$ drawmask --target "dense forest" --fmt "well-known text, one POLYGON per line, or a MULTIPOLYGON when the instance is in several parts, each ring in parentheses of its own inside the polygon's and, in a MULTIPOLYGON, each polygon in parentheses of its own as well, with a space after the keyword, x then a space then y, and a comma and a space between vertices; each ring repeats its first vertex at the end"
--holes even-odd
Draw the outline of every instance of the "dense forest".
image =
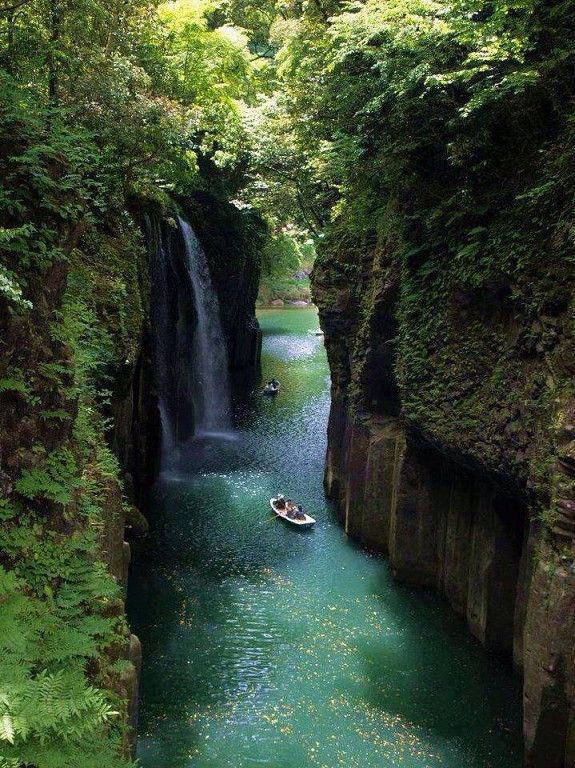
POLYGON ((542 0, 351 0, 176 0, 164 3, 116 0, 0 0, 0 766, 111 768, 131 763, 128 700, 134 677, 122 592, 123 564, 110 565, 109 538, 121 520, 141 526, 114 447, 114 393, 136 368, 150 296, 141 218, 147 210, 163 216, 232 204, 264 276, 281 279, 316 258, 314 292, 325 319, 335 391, 352 409, 400 416, 435 444, 524 490, 544 531, 557 524, 556 500, 572 496, 575 480, 556 471, 555 425, 570 422, 565 410, 573 394, 574 166, 575 6, 542 0), (394 384, 374 380, 374 359, 394 370, 394 384))

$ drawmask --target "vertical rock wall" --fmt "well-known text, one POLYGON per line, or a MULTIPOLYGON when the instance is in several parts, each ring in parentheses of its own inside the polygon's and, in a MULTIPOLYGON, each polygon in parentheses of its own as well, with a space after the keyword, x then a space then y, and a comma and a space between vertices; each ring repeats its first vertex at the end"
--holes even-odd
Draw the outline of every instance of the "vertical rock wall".
MULTIPOLYGON (((206 197, 186 202, 183 214, 192 220, 208 256, 215 289, 218 295, 225 338, 221 341, 228 346, 230 367, 236 370, 256 368, 260 365, 262 336, 254 310, 259 280, 259 221, 253 222, 228 203, 206 197)), ((135 367, 127 366, 114 372, 110 413, 114 426, 111 442, 124 473, 124 482, 130 502, 139 502, 156 476, 159 467, 160 421, 156 388, 149 316, 149 305, 154 295, 147 269, 142 268, 142 292, 145 298, 146 314, 141 327, 138 345, 139 351, 135 367)), ((183 254, 168 215, 158 210, 149 210, 148 215, 157 237, 172 238, 171 246, 173 274, 168 286, 173 323, 188 323, 193 313, 189 300, 183 254)), ((146 229, 141 209, 133 213, 145 233, 146 229)), ((183 403, 183 411, 192 414, 192 404, 183 403)), ((194 425, 189 422, 182 427, 189 433, 194 425)), ((148 250, 157 245, 148 242, 148 250)))
POLYGON ((466 617, 471 630, 486 646, 511 653, 513 649, 515 606, 526 522, 525 507, 521 500, 501 493, 487 480, 482 481, 454 465, 432 449, 413 442, 393 418, 367 417, 359 422, 343 418, 335 405, 332 413, 330 443, 325 477, 327 494, 338 499, 345 530, 368 547, 387 554, 393 571, 398 579, 417 585, 434 587, 444 594, 457 612, 466 617))
POLYGON ((574 765, 573 716, 575 653, 575 574, 568 558, 560 556, 553 542, 542 546, 536 523, 530 521, 527 500, 503 488, 489 478, 467 470, 404 430, 396 418, 369 415, 354 418, 337 399, 331 408, 325 478, 326 493, 338 501, 339 514, 346 531, 369 548, 387 555, 396 579, 413 584, 436 588, 466 621, 470 630, 486 647, 509 654, 525 675, 524 709, 526 764, 530 768, 570 768, 574 765))
POLYGON ((553 261, 540 261, 526 283, 507 273, 477 288, 470 287, 442 251, 420 260, 417 247, 401 259, 405 243, 395 242, 383 226, 381 234, 360 231, 342 219, 323 243, 311 278, 331 371, 332 395, 325 473, 326 494, 337 500, 340 518, 348 533, 368 547, 387 556, 397 579, 438 590, 467 622, 470 630, 486 647, 509 654, 524 677, 525 765, 529 768, 575 768, 575 418, 573 338, 573 294, 555 278, 553 261), (527 305, 532 292, 539 296, 538 305, 527 305))

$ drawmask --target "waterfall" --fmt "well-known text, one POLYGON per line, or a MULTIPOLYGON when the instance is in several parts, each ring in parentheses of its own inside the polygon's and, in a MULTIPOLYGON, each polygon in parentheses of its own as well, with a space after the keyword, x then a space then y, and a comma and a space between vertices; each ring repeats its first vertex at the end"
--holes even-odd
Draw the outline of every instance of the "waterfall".
POLYGON ((186 265, 196 313, 197 324, 194 335, 193 376, 195 385, 192 392, 195 409, 196 434, 205 434, 229 431, 231 423, 227 349, 220 319, 220 311, 218 299, 212 284, 205 253, 188 222, 178 218, 185 245, 186 265))
POLYGON ((231 417, 227 348, 221 325, 218 300, 212 284, 205 254, 191 227, 185 220, 178 218, 178 228, 162 226, 159 221, 145 216, 151 279, 151 311, 152 351, 161 427, 161 466, 165 469, 179 458, 182 445, 193 436, 221 435, 231 429, 231 417))

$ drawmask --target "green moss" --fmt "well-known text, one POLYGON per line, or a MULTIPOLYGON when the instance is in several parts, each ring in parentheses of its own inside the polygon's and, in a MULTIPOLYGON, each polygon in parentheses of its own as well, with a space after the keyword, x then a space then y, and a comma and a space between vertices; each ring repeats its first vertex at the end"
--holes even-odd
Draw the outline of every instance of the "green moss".
MULTIPOLYGON (((379 240, 345 238, 346 248, 340 247, 348 222, 342 218, 322 246, 313 285, 320 309, 330 314, 339 309, 346 347, 351 353, 351 379, 345 390, 355 410, 367 409, 365 373, 372 347, 378 343, 377 314, 382 302, 397 321, 398 338, 389 340, 395 351, 394 373, 399 388, 402 419, 439 445, 484 467, 489 472, 535 494, 547 510, 546 501, 556 492, 554 415, 567 399, 561 394, 574 369, 568 350, 573 347, 573 299, 575 284, 573 260, 555 228, 560 202, 553 212, 550 200, 545 216, 526 197, 510 200, 505 189, 484 192, 491 198, 489 220, 485 226, 452 228, 434 224, 423 245, 415 237, 413 222, 401 217, 387 217, 379 240), (389 299, 384 291, 392 273, 398 274, 398 291, 389 299), (342 307, 341 291, 349 293, 342 307)), ((430 210, 419 207, 411 219, 433 221, 430 210)), ((550 510, 542 518, 548 526, 554 515, 550 510)), ((372 231, 377 232, 379 221, 372 220, 372 231)))
POLYGON ((281 278, 264 277, 260 282, 260 288, 258 296, 258 301, 260 305, 268 305, 271 301, 279 299, 286 301, 311 301, 311 292, 309 279, 281 278))

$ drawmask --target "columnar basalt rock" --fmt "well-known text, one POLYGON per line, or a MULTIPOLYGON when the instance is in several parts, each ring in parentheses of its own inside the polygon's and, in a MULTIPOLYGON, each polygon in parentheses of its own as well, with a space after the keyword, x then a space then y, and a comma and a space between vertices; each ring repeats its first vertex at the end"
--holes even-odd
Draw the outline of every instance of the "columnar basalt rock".
POLYGON ((528 768, 571 768, 575 763, 575 714, 573 704, 575 693, 574 675, 575 659, 575 573, 569 563, 561 559, 553 548, 544 547, 530 582, 530 593, 524 635, 524 666, 525 684, 524 707, 524 728, 528 768))
MULTIPOLYGON (((560 330, 567 318, 553 319, 554 345, 526 349, 526 337, 510 319, 508 308, 474 309, 475 298, 465 302, 455 293, 443 329, 444 346, 426 349, 427 367, 418 372, 402 358, 398 339, 412 335, 394 268, 385 266, 385 253, 375 250, 370 258, 328 243, 315 268, 313 285, 332 376, 332 395, 325 473, 326 494, 337 501, 341 521, 347 533, 371 549, 386 555, 397 580, 437 589, 466 621, 471 632, 488 648, 507 653, 524 676, 525 765, 529 768, 573 768, 575 764, 575 429, 575 407, 569 394, 571 378, 575 373, 560 330), (461 371, 466 355, 485 344, 485 358, 461 371), (421 391, 404 389, 419 376, 421 391), (495 381, 507 381, 505 395, 495 388, 495 381), (498 367, 498 377, 490 384, 492 366, 498 367), (532 384, 547 376, 545 387, 532 384), (431 390, 437 393, 436 403, 428 399, 431 390), (459 376, 461 389, 454 391, 459 376)), ((419 322, 428 322, 422 308, 419 322)))

